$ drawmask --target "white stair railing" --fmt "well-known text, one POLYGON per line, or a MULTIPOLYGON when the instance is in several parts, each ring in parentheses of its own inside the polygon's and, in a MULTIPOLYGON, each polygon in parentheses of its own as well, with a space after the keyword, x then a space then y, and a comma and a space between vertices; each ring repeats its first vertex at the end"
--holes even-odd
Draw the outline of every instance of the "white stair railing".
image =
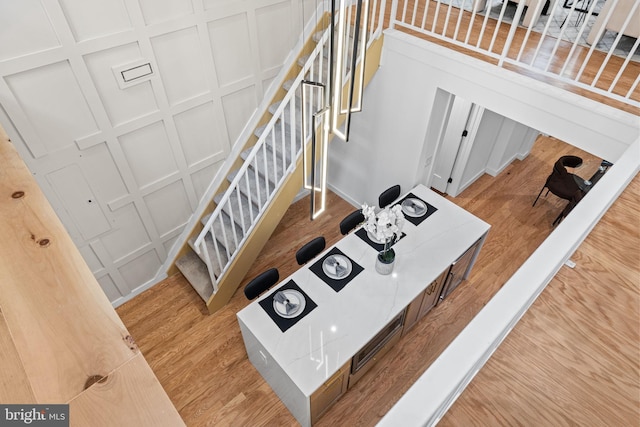
MULTIPOLYGON (((224 275, 275 196, 278 189, 289 175, 294 172, 298 159, 302 153, 302 138, 301 121, 297 112, 301 110, 300 100, 297 94, 303 79, 315 76, 329 64, 325 57, 328 53, 330 36, 328 29, 322 35, 283 99, 272 113, 272 117, 262 131, 256 144, 249 150, 243 153, 244 162, 231 181, 227 190, 216 202, 217 206, 206 221, 202 230, 191 245, 206 265, 213 289, 213 295, 217 292, 220 279, 224 275)), ((371 1, 372 20, 367 35, 368 47, 382 34, 385 6, 385 0, 371 1)))

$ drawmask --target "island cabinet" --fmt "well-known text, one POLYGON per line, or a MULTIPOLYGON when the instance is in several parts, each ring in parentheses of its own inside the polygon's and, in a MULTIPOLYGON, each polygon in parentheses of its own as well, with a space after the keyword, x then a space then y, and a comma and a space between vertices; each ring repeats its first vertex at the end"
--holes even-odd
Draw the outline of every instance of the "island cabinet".
POLYGON ((445 281, 449 272, 449 268, 447 268, 434 280, 428 285, 426 289, 415 298, 408 306, 402 335, 406 334, 411 328, 437 304, 445 281))
POLYGON ((406 307, 397 315, 377 334, 352 357, 351 374, 349 381, 349 389, 372 368, 371 367, 385 355, 399 340, 402 335, 402 331, 406 312, 406 307))
POLYGON ((443 291, 454 288, 448 285, 452 277, 463 280, 468 274, 489 229, 488 224, 422 185, 417 185, 404 198, 418 198, 428 209, 421 218, 407 214, 402 237, 394 245, 396 260, 392 275, 381 275, 376 271, 375 262, 379 248, 361 228, 350 233, 236 314, 249 359, 253 365, 303 427, 311 427, 342 396, 370 371, 395 346, 402 344, 400 337, 436 305, 443 291), (337 256, 348 265, 346 276, 330 278, 332 264, 326 262, 331 255, 333 264, 337 256), (290 297, 299 310, 290 314, 282 303, 280 291, 290 297), (461 255, 469 252, 473 256, 467 256, 461 263, 461 255), (455 263, 457 274, 450 274, 455 263))
POLYGON ((342 396, 347 389, 348 385, 351 363, 346 363, 330 378, 318 389, 313 393, 310 399, 311 424, 315 423, 329 408, 330 406, 342 396))

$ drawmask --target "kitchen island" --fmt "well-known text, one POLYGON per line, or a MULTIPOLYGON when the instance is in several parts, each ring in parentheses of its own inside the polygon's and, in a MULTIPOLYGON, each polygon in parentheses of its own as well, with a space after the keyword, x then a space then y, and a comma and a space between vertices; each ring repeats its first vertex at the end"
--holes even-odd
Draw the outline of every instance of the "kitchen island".
POLYGON ((376 245, 368 240, 363 230, 354 231, 240 311, 237 315, 249 359, 302 426, 310 426, 394 344, 402 334, 443 298, 448 287, 450 293, 458 282, 467 276, 490 228, 488 224, 420 184, 398 202, 410 197, 425 203, 429 208, 422 218, 406 217, 402 238, 393 246, 397 255, 392 275, 381 275, 375 271, 376 245), (302 298, 302 309, 296 317, 279 316, 276 294, 281 290, 302 298), (333 281, 323 262, 330 256, 347 257, 350 262, 348 275, 333 281), (463 269, 452 270, 451 266, 464 259, 463 269))

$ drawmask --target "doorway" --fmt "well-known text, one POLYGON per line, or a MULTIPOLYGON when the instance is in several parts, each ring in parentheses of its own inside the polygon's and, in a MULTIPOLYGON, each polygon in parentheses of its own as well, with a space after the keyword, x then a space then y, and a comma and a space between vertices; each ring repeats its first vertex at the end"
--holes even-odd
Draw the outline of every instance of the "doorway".
POLYGON ((450 95, 448 108, 449 112, 444 121, 438 140, 430 187, 444 194, 449 194, 453 196, 459 194, 462 175, 469 157, 477 129, 482 116, 483 108, 459 96, 450 95))
POLYGON ((441 113, 432 115, 426 139, 436 142, 433 153, 433 165, 426 161, 423 172, 424 184, 441 193, 455 197, 486 173, 495 177, 516 159, 522 160, 527 156, 540 132, 534 129, 487 109, 480 105, 445 91, 440 91, 434 104, 434 110, 441 113))

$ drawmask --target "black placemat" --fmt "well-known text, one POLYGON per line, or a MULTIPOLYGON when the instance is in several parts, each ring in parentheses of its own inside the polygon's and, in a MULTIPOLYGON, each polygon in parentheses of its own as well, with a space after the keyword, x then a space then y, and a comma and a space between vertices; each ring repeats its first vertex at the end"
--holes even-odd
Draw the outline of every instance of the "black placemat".
POLYGON ((309 268, 313 272, 322 280, 330 286, 334 291, 338 292, 342 289, 355 277, 361 272, 363 271, 363 267, 362 267, 341 251, 336 247, 334 247, 326 254, 309 268), (338 279, 334 279, 326 275, 322 267, 324 260, 328 257, 336 254, 344 256, 349 259, 352 265, 352 270, 348 276, 338 279))
POLYGON ((267 297, 258 302, 280 329, 284 332, 294 325, 311 311, 317 307, 317 305, 293 280, 289 280, 288 282, 274 291, 267 297), (274 299, 274 295, 278 292, 287 289, 291 289, 296 290, 304 296, 306 304, 304 310, 300 315, 293 318, 285 318, 279 315, 275 310, 273 305, 274 299))
MULTIPOLYGON (((380 243, 374 242, 369 238, 366 229, 363 226, 354 233, 378 252, 384 250, 384 243, 380 243)), ((406 236, 406 233, 402 232, 401 236, 394 242, 389 246, 391 247, 401 239, 406 236)))
POLYGON ((418 217, 414 217, 410 216, 403 212, 405 219, 417 226, 423 221, 435 212, 437 211, 437 208, 411 193, 409 193, 397 203, 401 206, 403 201, 409 198, 414 198, 419 200, 423 202, 428 207, 424 215, 418 217))

